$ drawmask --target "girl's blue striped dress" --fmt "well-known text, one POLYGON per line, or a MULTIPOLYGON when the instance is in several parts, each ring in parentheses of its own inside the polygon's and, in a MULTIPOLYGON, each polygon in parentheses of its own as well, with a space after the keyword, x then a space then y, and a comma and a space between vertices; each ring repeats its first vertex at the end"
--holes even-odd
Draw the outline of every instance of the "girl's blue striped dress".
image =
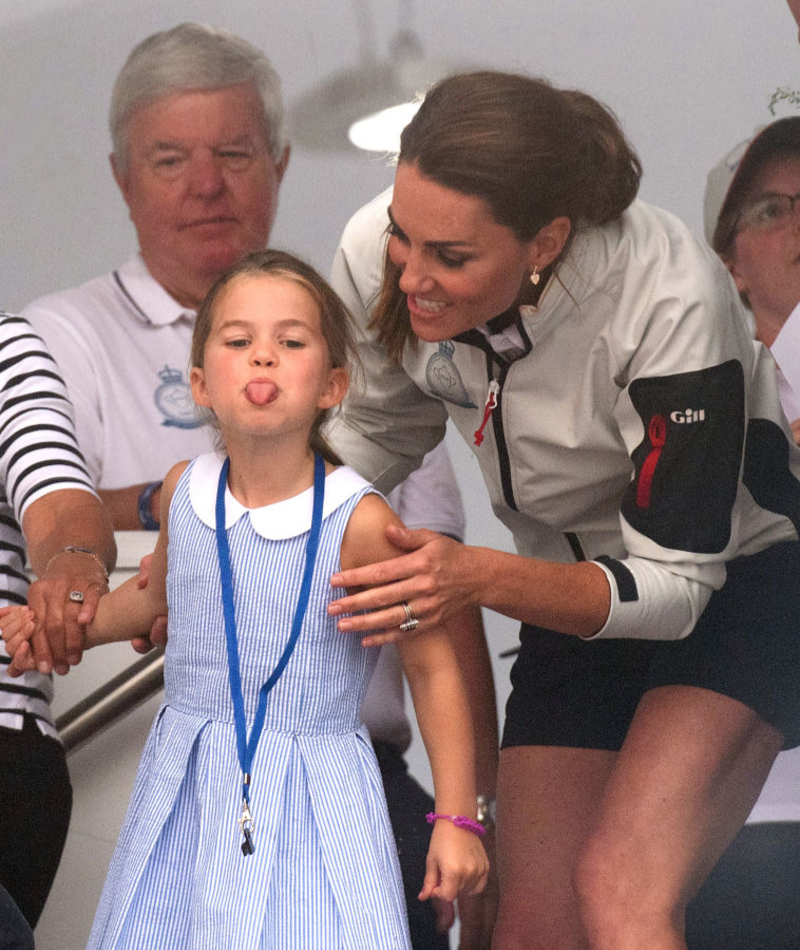
MULTIPOLYGON (((165 701, 155 720, 142 757, 126 820, 111 864, 88 948, 143 950, 410 950, 400 875, 378 767, 358 711, 377 656, 360 645, 358 636, 340 634, 325 608, 334 595, 328 579, 340 569, 340 545, 349 517, 361 497, 373 489, 349 468, 338 468, 326 478, 324 517, 310 601, 296 649, 269 697, 266 721, 252 767, 251 799, 255 854, 242 856, 240 826, 242 790, 229 683, 214 524, 214 496, 222 461, 213 453, 194 460, 178 482, 169 514, 169 637, 165 668, 165 701)), ((298 496, 260 509, 246 510, 227 492, 226 509, 245 709, 250 730, 260 688, 284 651, 296 605, 311 518, 313 489, 298 496)))

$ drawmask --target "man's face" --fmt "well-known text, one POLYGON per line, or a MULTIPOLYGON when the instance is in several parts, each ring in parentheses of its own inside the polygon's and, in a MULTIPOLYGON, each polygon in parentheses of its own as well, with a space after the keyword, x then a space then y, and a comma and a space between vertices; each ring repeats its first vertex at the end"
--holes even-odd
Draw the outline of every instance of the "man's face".
POLYGON ((138 235, 141 253, 153 277, 184 306, 196 308, 218 275, 239 258, 267 245, 277 206, 278 189, 288 160, 288 151, 276 165, 270 150, 260 100, 253 86, 246 84, 214 90, 195 90, 168 95, 136 110, 128 123, 128 166, 123 169, 112 154, 112 166, 138 235))

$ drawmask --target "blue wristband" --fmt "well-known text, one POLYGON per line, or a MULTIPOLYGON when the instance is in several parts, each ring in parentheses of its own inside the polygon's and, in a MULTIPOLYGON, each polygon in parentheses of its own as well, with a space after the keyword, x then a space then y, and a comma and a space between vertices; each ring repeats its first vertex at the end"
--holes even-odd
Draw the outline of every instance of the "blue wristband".
POLYGON ((155 481, 147 484, 142 490, 138 498, 138 514, 141 525, 144 530, 152 531, 159 530, 160 526, 160 522, 151 514, 151 506, 153 495, 162 487, 163 481, 155 481))

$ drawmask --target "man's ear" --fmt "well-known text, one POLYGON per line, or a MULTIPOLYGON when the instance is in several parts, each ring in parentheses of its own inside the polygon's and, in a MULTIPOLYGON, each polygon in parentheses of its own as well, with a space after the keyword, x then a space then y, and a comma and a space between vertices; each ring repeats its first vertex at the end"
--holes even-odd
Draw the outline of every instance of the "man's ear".
POLYGON ((127 178, 122 172, 120 163, 116 154, 112 152, 109 155, 109 160, 111 167, 113 176, 121 192, 126 204, 129 204, 128 197, 128 182, 127 178))
POLYGON ((287 144, 279 160, 275 163, 275 167, 278 183, 280 185, 287 168, 290 156, 291 149, 290 145, 287 144))

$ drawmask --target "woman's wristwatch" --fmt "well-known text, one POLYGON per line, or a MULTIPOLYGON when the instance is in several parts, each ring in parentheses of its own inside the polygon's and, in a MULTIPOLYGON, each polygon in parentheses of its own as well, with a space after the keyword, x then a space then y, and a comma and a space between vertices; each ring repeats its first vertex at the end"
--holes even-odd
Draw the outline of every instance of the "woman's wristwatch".
POLYGON ((484 795, 477 795, 477 820, 489 831, 493 830, 495 825, 496 805, 495 799, 484 795))
POLYGON ((162 481, 155 481, 146 484, 140 493, 138 499, 138 515, 143 530, 150 530, 155 531, 160 529, 160 522, 152 515, 151 508, 153 496, 162 486, 162 481))

